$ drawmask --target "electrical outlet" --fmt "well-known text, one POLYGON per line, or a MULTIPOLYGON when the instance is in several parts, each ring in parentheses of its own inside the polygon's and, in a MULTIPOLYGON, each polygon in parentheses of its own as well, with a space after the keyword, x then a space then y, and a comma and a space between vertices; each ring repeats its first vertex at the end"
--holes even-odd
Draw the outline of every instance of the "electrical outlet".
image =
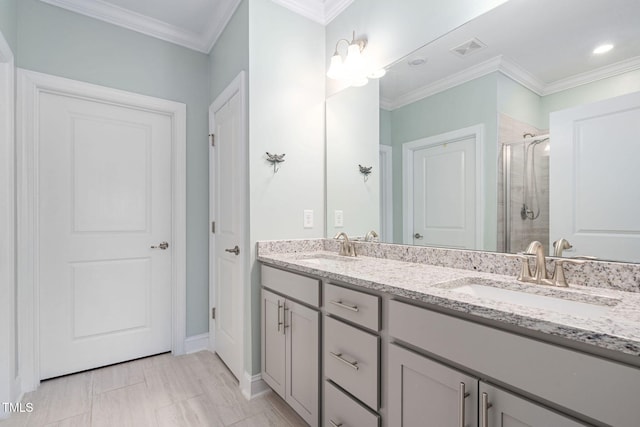
POLYGON ((334 213, 334 227, 342 227, 344 226, 344 222, 343 211, 341 210, 335 210, 334 213))
POLYGON ((304 228, 313 228, 314 216, 314 211, 312 210, 304 210, 303 217, 303 224, 304 228))

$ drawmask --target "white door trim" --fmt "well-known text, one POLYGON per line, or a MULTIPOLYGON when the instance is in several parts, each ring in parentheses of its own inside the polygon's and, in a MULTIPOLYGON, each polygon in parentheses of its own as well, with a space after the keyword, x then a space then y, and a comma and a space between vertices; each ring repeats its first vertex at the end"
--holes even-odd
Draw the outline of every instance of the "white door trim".
POLYGON ((381 241, 388 243, 393 243, 393 177, 392 146, 382 145, 379 146, 380 154, 380 162, 385 166, 381 168, 381 190, 380 195, 383 212, 381 212, 380 237, 381 241))
MULTIPOLYGON (((7 325, 0 332, 0 385, 0 402, 17 402, 20 394, 19 384, 16 379, 17 373, 15 368, 15 345, 16 341, 15 326, 15 258, 15 184, 14 180, 15 162, 15 130, 14 125, 15 103, 15 68, 13 51, 0 31, 0 186, 0 233, 3 237, 0 241, 0 303, 0 314, 3 318, 0 323, 7 325)), ((0 419, 8 417, 9 413, 0 407, 0 419)))
MULTIPOLYGON (((239 139, 241 143, 238 152, 248 172, 247 114, 246 85, 246 71, 241 71, 234 79, 216 98, 209 108, 209 129, 212 134, 215 128, 215 113, 238 92, 240 97, 241 112, 240 116, 241 124, 241 133, 239 139)), ((251 332, 244 329, 245 316, 251 303, 250 298, 245 301, 245 295, 250 296, 250 293, 245 292, 250 275, 248 255, 250 251, 248 237, 245 227, 242 227, 240 239, 242 249, 239 255, 245 272, 243 276, 244 282, 239 290, 239 298, 243 303, 240 329, 244 335, 241 344, 241 351, 243 362, 242 369, 244 374, 239 377, 241 392, 247 397, 252 396, 252 386, 250 373, 246 371, 247 359, 245 342, 250 338, 251 332)), ((210 232, 209 247, 210 258, 209 263, 209 282, 210 310, 216 306, 216 275, 214 258, 216 253, 215 234, 210 232)), ((216 204, 215 179, 215 160, 216 150, 212 149, 210 144, 209 172, 210 194, 210 222, 215 221, 216 204)), ((248 188, 248 173, 242 173, 238 187, 244 190, 240 201, 242 215, 241 222, 248 225, 248 208, 247 204, 248 188)), ((215 322, 209 315, 209 345, 211 350, 215 351, 215 322)))
POLYGON ((172 353, 183 354, 186 326, 186 104, 179 103, 22 69, 18 69, 17 150, 17 195, 18 271, 20 316, 19 320, 20 342, 19 352, 23 392, 35 390, 40 383, 39 360, 39 272, 38 187, 38 123, 39 99, 41 93, 54 93, 167 115, 172 120, 172 244, 173 248, 172 295, 172 353))
POLYGON ((477 209, 475 226, 476 232, 476 245, 482 245, 484 241, 484 234, 483 229, 485 208, 484 203, 484 124, 476 125, 405 143, 402 146, 403 209, 403 244, 413 244, 413 211, 414 207, 413 200, 413 165, 415 151, 428 147, 435 146, 448 142, 474 136, 476 143, 475 149, 476 155, 476 205, 477 209))

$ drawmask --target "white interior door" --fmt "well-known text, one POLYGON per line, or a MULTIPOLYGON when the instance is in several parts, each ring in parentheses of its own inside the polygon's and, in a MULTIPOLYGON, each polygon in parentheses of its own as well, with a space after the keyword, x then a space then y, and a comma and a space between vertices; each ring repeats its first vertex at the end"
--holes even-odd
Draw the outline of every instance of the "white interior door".
POLYGON ((171 350, 172 342, 172 297, 171 293, 172 261, 172 162, 172 124, 170 116, 118 105, 54 93, 41 93, 39 102, 38 229, 40 334, 40 377, 47 378, 171 350), (164 241, 169 243, 168 249, 152 248, 164 241))
POLYGON ((474 136, 469 136, 463 139, 443 142, 413 151, 413 244, 420 245, 472 249, 476 247, 476 160, 475 153, 476 141, 474 136))
POLYGON ((550 174, 550 242, 562 237, 568 239, 573 246, 570 256, 585 255, 631 262, 640 262, 640 191, 638 187, 638 160, 640 156, 640 145, 637 140, 640 133, 640 92, 552 113, 550 121, 551 139, 550 174))
POLYGON ((214 188, 212 219, 215 223, 214 267, 212 273, 214 278, 216 317, 214 321, 215 335, 215 350, 236 377, 241 381, 243 368, 243 295, 245 259, 248 248, 244 243, 245 216, 244 211, 244 186, 246 170, 244 150, 244 130, 242 93, 236 88, 222 94, 211 107, 215 144, 213 158, 212 188, 214 188))

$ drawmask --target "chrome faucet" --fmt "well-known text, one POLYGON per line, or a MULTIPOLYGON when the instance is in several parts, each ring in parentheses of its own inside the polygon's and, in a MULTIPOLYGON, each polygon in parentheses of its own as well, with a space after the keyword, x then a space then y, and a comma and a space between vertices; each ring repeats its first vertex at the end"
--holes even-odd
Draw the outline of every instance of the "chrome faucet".
POLYGON ((354 257, 357 256, 354 242, 351 242, 345 232, 338 232, 334 238, 339 240, 342 236, 343 240, 340 247, 339 255, 346 256, 350 256, 354 257))
MULTIPOLYGON (((544 252, 544 246, 538 241, 532 241, 525 252, 525 255, 535 255, 535 269, 533 273, 530 273, 528 277, 524 276, 519 280, 541 284, 552 284, 548 275, 546 267, 546 260, 544 252)), ((528 267, 528 260, 526 260, 527 264, 528 267)))
MULTIPOLYGON (((564 272, 564 263, 581 264, 595 258, 591 257, 583 257, 583 259, 567 258, 554 259, 554 270, 551 278, 547 271, 543 245, 538 241, 532 241, 525 252, 513 256, 522 260, 521 269, 517 277, 518 281, 549 285, 561 287, 566 287, 568 286, 564 272), (531 272, 528 258, 535 255, 535 269, 533 273, 531 272)), ((572 247, 567 240, 562 238, 554 243, 554 256, 559 256, 563 249, 568 249, 572 247)))
POLYGON ((369 242, 369 241, 373 242, 375 238, 377 238, 379 237, 375 230, 371 230, 365 235, 364 240, 365 242, 369 242))

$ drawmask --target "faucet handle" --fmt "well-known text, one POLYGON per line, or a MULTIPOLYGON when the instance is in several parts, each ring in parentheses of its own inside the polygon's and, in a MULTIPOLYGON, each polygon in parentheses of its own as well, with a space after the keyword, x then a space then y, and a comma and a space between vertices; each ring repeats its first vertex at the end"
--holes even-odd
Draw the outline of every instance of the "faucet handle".
POLYGON ((517 277, 517 281, 525 281, 532 277, 529 264, 529 258, 531 258, 532 254, 528 254, 523 252, 519 252, 515 254, 506 253, 505 256, 511 258, 515 258, 521 260, 521 266, 520 271, 517 277))
POLYGON ((563 266, 565 263, 578 264, 583 264, 589 261, 586 259, 564 258, 558 258, 554 260, 555 265, 552 280, 552 285, 560 287, 567 287, 568 285, 565 275, 563 266))

